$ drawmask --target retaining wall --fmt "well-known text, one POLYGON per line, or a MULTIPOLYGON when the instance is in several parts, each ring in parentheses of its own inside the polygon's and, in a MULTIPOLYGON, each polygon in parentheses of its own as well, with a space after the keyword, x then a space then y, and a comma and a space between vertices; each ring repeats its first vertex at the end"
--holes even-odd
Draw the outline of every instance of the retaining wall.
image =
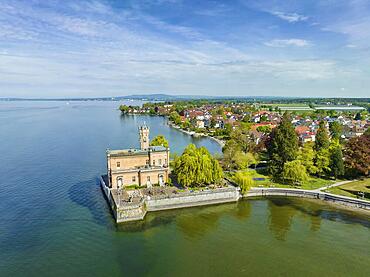
POLYGON ((240 194, 238 188, 228 188, 226 189, 222 189, 214 190, 207 192, 196 192, 184 194, 180 194, 177 196, 172 196, 167 198, 155 199, 146 199, 146 207, 147 211, 157 211, 171 209, 190 207, 208 205, 239 201, 240 194))
POLYGON ((148 211, 158 211, 172 209, 191 207, 234 202, 238 201, 240 197, 239 188, 233 187, 216 189, 207 191, 189 192, 180 192, 176 195, 166 196, 162 195, 158 195, 152 198, 148 197, 142 199, 141 203, 126 203, 120 206, 116 204, 110 190, 106 185, 103 178, 100 178, 101 187, 110 206, 115 219, 117 223, 139 220, 143 219, 148 211))
POLYGON ((364 200, 343 196, 336 195, 324 192, 318 191, 303 190, 297 189, 273 188, 253 188, 243 197, 255 197, 278 196, 282 196, 301 197, 318 199, 330 202, 337 204, 344 205, 349 207, 365 209, 366 210, 370 210, 370 202, 364 200))

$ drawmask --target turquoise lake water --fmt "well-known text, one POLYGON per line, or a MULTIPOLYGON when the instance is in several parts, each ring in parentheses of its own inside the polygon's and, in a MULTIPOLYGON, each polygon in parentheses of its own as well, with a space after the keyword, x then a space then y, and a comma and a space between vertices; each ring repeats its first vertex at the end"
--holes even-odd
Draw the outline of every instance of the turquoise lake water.
POLYGON ((216 276, 370 276, 370 214, 342 210, 318 201, 278 198, 249 200, 231 204, 149 213, 144 221, 123 225, 115 224, 97 181, 98 176, 105 172, 105 149, 127 148, 138 145, 137 126, 144 122, 151 127, 151 137, 161 133, 169 139, 171 151, 180 153, 188 143, 205 146, 213 153, 220 152, 220 146, 215 142, 206 138, 195 139, 168 127, 164 118, 144 116, 120 116, 117 102, 4 102, 0 102, 0 276, 216 276))

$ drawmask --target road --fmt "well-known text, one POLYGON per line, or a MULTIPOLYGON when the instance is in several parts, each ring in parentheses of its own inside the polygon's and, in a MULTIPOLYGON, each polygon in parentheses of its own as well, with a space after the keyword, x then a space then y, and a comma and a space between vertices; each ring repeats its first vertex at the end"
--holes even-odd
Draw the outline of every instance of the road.
POLYGON ((342 181, 326 186, 313 190, 313 191, 318 192, 323 191, 329 188, 340 186, 348 183, 356 181, 357 180, 349 180, 345 181, 342 181))

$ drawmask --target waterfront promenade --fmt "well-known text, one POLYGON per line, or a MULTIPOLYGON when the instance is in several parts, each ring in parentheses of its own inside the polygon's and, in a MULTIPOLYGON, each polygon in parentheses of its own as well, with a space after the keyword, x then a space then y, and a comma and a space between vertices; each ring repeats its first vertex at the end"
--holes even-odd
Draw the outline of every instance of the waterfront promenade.
POLYGON ((286 197, 295 197, 317 199, 344 206, 349 208, 362 209, 366 211, 370 211, 370 201, 332 194, 322 191, 330 187, 337 186, 347 183, 349 181, 344 181, 315 190, 311 190, 284 188, 268 188, 252 187, 246 194, 242 195, 238 187, 230 185, 225 187, 211 188, 207 188, 198 191, 186 190, 180 190, 175 187, 165 187, 167 186, 149 188, 145 188, 134 190, 121 190, 111 189, 106 186, 106 176, 102 176, 100 180, 102 189, 110 206, 115 219, 117 223, 140 220, 143 220, 147 212, 209 205, 235 202, 242 198, 252 198, 281 196, 286 197))
MULTIPOLYGON (((328 187, 324 187, 320 189, 314 190, 293 189, 287 188, 259 188, 253 187, 250 191, 243 196, 244 198, 257 197, 281 196, 290 197, 302 197, 307 198, 318 199, 326 201, 348 207, 353 208, 357 208, 366 210, 370 211, 370 201, 343 196, 333 194, 322 191, 328 187)), ((348 182, 346 181, 342 182, 331 185, 331 187, 335 185, 338 186, 348 182)))

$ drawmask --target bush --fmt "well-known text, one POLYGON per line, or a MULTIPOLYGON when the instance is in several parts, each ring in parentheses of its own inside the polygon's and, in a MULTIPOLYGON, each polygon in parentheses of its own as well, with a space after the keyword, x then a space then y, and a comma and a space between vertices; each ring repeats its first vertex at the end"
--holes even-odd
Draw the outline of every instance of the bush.
POLYGON ((233 178, 234 182, 240 187, 242 193, 244 194, 248 191, 250 190, 250 189, 254 184, 253 178, 249 175, 248 174, 244 174, 241 172, 237 172, 233 178))

